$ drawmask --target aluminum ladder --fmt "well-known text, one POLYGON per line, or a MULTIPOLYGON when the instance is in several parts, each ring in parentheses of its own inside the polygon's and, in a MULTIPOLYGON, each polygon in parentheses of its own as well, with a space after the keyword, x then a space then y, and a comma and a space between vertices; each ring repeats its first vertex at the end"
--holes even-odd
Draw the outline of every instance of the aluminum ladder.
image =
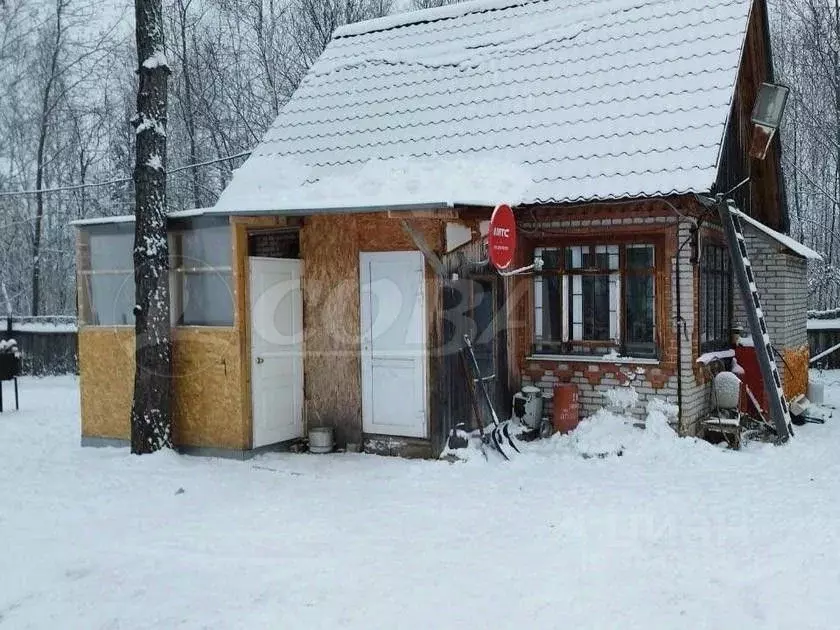
POLYGON ((718 210, 727 241, 729 251, 748 321, 754 346, 761 371, 769 408, 778 437, 778 442, 785 442, 793 435, 789 407, 784 394, 781 377, 775 360, 768 330, 752 268, 747 252, 746 243, 740 218, 740 212, 732 200, 719 196, 717 200, 718 210))

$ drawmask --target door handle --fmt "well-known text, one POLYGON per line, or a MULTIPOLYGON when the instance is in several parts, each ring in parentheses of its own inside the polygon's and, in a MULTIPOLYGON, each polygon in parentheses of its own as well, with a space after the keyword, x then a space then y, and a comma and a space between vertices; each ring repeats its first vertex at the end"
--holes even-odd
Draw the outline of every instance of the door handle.
POLYGON ((258 364, 262 364, 264 363, 264 359, 261 357, 257 357, 256 362, 258 364))

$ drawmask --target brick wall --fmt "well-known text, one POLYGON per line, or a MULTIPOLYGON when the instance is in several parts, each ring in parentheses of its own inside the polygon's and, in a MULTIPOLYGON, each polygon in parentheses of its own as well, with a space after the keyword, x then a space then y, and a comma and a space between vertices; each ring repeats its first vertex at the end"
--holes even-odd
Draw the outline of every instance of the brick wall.
MULTIPOLYGON (((772 344, 780 349, 796 349, 807 345, 807 301, 808 297, 807 274, 807 262, 801 257, 783 252, 779 245, 745 225, 747 247, 760 295, 772 344)), ((734 323, 739 324, 748 334, 748 324, 741 301, 736 294, 734 302, 734 323)))
POLYGON ((248 254, 251 256, 273 258, 289 258, 294 259, 299 257, 299 237, 296 231, 281 230, 275 231, 254 232, 248 236, 248 254))

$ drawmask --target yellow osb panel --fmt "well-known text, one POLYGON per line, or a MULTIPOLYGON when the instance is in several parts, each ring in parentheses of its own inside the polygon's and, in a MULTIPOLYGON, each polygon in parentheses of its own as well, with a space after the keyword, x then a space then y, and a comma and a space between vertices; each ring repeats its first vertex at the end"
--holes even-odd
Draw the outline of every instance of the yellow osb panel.
MULTIPOLYGON (((389 218, 385 213, 308 217, 301 232, 301 256, 303 263, 305 346, 305 374, 306 418, 311 425, 328 424, 336 428, 336 439, 341 444, 346 440, 359 441, 361 433, 360 317, 359 302, 359 252, 405 251, 418 249, 396 218, 389 218)), ((410 225, 425 238, 431 248, 440 253, 443 246, 444 220, 408 218, 410 225)), ((437 285, 427 266, 427 300, 430 313, 437 307, 437 285)), ((435 322, 430 315, 429 334, 434 339, 435 322)))
POLYGON ((785 396, 789 399, 793 397, 807 392, 808 380, 809 356, 810 358, 809 347, 806 345, 796 349, 787 349, 782 352, 784 358, 783 365, 783 374, 784 390, 785 396))
MULTIPOLYGON (((248 437, 243 427, 243 400, 241 394, 241 369, 239 355, 239 334, 235 329, 185 328, 174 331, 173 366, 174 374, 173 397, 174 439, 177 445, 241 449, 249 447, 248 437)), ((79 350, 81 381, 82 436, 130 439, 129 420, 134 383, 133 328, 104 328, 84 327, 79 333, 79 350)))
POLYGON ((130 327, 111 328, 97 327, 81 327, 78 338, 80 371, 81 427, 83 437, 130 439, 130 425, 129 420, 132 401, 134 376, 134 329, 130 327))
POLYGON ((174 376, 173 405, 175 443, 180 445, 240 449, 250 448, 243 427, 243 402, 240 384, 241 374, 238 331, 233 329, 195 328, 175 329, 173 354, 174 376))
POLYGON ((348 439, 358 441, 361 434, 361 388, 359 346, 360 317, 359 308, 359 245, 355 218, 351 216, 323 216, 308 218, 301 234, 301 255, 303 259, 304 313, 304 325, 306 329, 304 366, 307 421, 313 426, 326 424, 336 427, 336 439, 341 443, 348 439))

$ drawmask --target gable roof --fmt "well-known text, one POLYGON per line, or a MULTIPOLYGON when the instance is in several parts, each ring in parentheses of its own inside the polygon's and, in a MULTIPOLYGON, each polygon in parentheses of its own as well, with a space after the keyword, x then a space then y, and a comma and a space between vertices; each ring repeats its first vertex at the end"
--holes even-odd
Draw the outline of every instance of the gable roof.
POLYGON ((513 0, 482 0, 389 17, 341 27, 248 160, 239 168, 216 206, 219 211, 284 211, 289 213, 378 207, 515 204, 638 197, 709 191, 714 184, 746 34, 752 0, 513 0))

